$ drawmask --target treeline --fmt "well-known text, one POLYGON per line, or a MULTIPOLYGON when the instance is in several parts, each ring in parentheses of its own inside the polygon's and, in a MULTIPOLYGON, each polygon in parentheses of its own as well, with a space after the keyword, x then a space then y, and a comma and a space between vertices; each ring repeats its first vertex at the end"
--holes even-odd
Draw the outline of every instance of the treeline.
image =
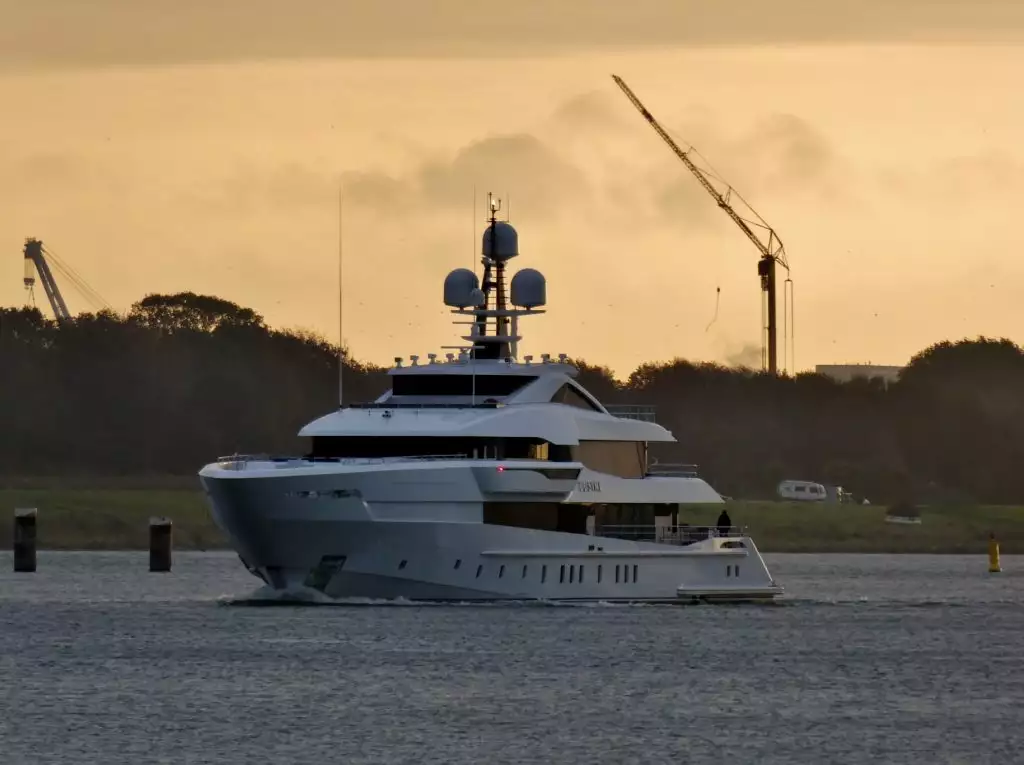
MULTIPOLYGON (((112 313, 84 314, 59 326, 34 309, 0 309, 0 475, 99 475, 190 474, 215 456, 237 452, 298 453, 306 447, 295 435, 302 425, 336 406, 338 348, 313 335, 270 329, 256 312, 214 297, 186 294, 145 297, 123 317, 112 313)), ((781 377, 709 363, 646 363, 619 384, 606 368, 579 362, 582 383, 606 403, 652 404, 680 443, 652 452, 664 462, 694 462, 720 492, 743 498, 770 497, 780 479, 799 478, 839 484, 874 501, 1024 503, 1024 350, 1008 340, 981 339, 934 345, 914 357, 896 384, 866 379, 843 384, 815 374, 781 377)), ((387 388, 385 369, 352 361, 346 369, 346 398, 371 401, 387 388)))

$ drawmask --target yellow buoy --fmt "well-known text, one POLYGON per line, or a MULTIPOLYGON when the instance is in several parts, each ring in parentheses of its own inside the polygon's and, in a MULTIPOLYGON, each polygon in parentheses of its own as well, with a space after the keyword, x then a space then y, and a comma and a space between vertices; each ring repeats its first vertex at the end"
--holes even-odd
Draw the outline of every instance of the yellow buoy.
POLYGON ((997 573, 1001 572, 1000 563, 999 545, 993 534, 990 533, 988 546, 989 568, 989 573, 997 573))

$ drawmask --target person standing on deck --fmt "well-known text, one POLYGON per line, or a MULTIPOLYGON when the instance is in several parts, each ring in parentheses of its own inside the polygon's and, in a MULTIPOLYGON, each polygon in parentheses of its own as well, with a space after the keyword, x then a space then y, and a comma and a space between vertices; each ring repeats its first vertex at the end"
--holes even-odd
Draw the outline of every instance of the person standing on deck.
POLYGON ((732 525, 730 517, 724 507, 717 521, 718 536, 726 536, 728 533, 732 525))

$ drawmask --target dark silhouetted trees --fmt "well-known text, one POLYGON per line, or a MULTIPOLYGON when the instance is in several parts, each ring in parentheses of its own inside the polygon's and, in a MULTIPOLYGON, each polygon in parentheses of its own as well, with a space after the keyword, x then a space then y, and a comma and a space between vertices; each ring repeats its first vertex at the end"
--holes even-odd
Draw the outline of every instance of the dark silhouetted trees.
MULTIPOLYGON (((191 473, 215 456, 235 452, 299 453, 306 448, 295 435, 302 425, 336 406, 338 349, 317 335, 271 330, 257 312, 215 297, 186 293, 144 297, 124 317, 111 313, 83 314, 59 326, 33 309, 0 309, 0 473, 10 475, 191 473)), ((873 500, 1024 502, 1024 351, 1008 340, 981 339, 939 343, 913 357, 897 384, 865 379, 843 384, 812 373, 786 377, 681 360, 643 364, 620 384, 607 368, 578 361, 581 382, 603 402, 656 405, 659 422, 671 430, 680 443, 651 449, 661 461, 694 462, 718 490, 737 497, 768 497, 783 478, 802 478, 840 484, 873 500)), ((351 400, 372 400, 387 387, 385 369, 350 361, 346 371, 346 396, 351 400)))

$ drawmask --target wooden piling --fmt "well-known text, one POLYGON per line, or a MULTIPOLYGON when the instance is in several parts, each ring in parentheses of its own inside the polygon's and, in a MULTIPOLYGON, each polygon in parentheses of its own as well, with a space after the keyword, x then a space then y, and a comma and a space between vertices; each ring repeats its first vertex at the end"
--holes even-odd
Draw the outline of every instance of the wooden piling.
POLYGON ((149 523, 149 539, 150 543, 149 568, 150 572, 170 572, 172 564, 172 519, 163 517, 152 517, 149 523))
POLYGON ((14 572, 35 572, 37 565, 36 549, 37 545, 37 510, 33 508, 15 509, 13 542, 14 572))

